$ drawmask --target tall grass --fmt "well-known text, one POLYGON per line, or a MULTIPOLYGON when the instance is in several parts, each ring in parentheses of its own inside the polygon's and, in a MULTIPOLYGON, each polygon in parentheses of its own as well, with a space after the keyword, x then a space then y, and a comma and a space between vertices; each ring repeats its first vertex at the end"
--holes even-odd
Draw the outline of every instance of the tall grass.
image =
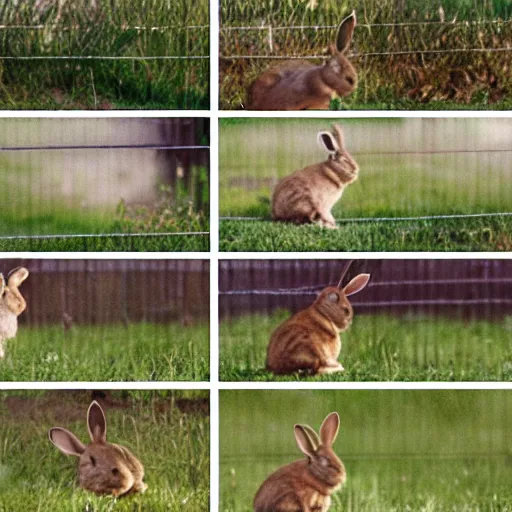
MULTIPOLYGON (((510 1, 502 0, 479 2, 466 1, 434 2, 430 0, 426 2, 362 1, 304 0, 297 2, 234 2, 224 0, 220 2, 222 28, 242 26, 258 26, 289 27, 293 26, 334 27, 354 8, 357 13, 360 24, 355 33, 353 47, 355 55, 353 59, 359 74, 359 85, 355 93, 339 102, 333 102, 332 108, 420 108, 451 109, 463 104, 468 108, 510 108, 512 84, 508 67, 511 52, 479 53, 464 52, 448 54, 416 54, 373 56, 364 57, 366 53, 408 52, 433 50, 510 48, 512 33, 510 1), (420 23, 407 26, 364 26, 367 25, 406 23, 420 23), (427 24, 433 21, 458 21, 452 24, 427 24)), ((268 30, 221 30, 221 67, 220 86, 221 107, 227 109, 240 108, 247 103, 246 90, 255 77, 276 61, 269 60, 231 59, 224 57, 245 55, 282 56, 322 55, 334 38, 335 28, 287 29, 273 30, 271 47, 268 30)))
POLYGON ((342 347, 339 360, 345 368, 345 372, 322 376, 310 377, 302 375, 276 376, 265 370, 266 351, 272 332, 290 316, 289 312, 279 311, 271 315, 250 315, 224 321, 220 325, 220 378, 225 381, 253 380, 258 381, 403 381, 508 381, 512 379, 512 344, 510 334, 512 327, 512 316, 502 320, 470 320, 454 317, 447 318, 430 315, 405 315, 401 317, 389 315, 357 315, 351 328, 341 335, 342 347))
POLYGON ((51 60, 0 60, 0 108, 18 109, 31 108, 83 109, 140 108, 193 109, 208 108, 209 72, 208 59, 187 59, 189 56, 209 56, 209 25, 208 2, 201 0, 192 5, 184 1, 150 0, 143 2, 97 0, 95 9, 87 2, 65 2, 60 14, 55 1, 38 10, 33 1, 21 0, 17 2, 10 0, 0 10, 0 23, 11 28, 0 30, 0 47, 2 56, 25 57, 79 56, 138 57, 185 57, 175 60, 51 60), (31 26, 44 24, 43 30, 12 27, 31 26), (147 27, 141 31, 134 27, 147 27), (199 27, 194 29, 186 29, 190 26, 199 27), (156 31, 150 27, 161 27, 156 31))
MULTIPOLYGON (((77 402, 74 394, 67 397, 61 392, 48 392, 33 398, 34 408, 26 418, 11 416, 0 399, 0 438, 2 442, 0 453, 0 512, 15 511, 21 512, 86 511, 92 512, 149 510, 157 512, 189 510, 193 512, 204 512, 209 506, 209 417, 200 413, 185 413, 173 406, 175 400, 185 395, 178 391, 156 392, 148 391, 145 397, 128 397, 119 409, 106 408, 109 440, 126 446, 138 456, 145 466, 145 480, 148 485, 146 493, 118 499, 97 496, 78 487, 76 479, 77 460, 73 457, 66 457, 52 446, 47 437, 48 428, 59 425, 68 428, 84 441, 89 438, 85 422, 87 403, 77 402), (83 420, 79 413, 83 408, 83 420)), ((207 399, 208 393, 203 391, 200 399, 207 399)), ((20 408, 26 406, 20 401, 20 408)))
POLYGON ((137 381, 204 381, 209 379, 209 327, 203 323, 185 327, 178 323, 164 324, 138 323, 126 325, 98 325, 92 326, 76 325, 67 330, 58 325, 38 327, 20 327, 17 337, 6 342, 6 357, 0 361, 0 381, 137 381))

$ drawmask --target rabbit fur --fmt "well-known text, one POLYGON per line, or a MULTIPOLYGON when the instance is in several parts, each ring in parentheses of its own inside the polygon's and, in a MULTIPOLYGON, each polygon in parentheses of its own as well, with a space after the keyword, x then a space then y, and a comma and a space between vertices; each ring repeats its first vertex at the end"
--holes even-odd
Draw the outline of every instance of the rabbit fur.
POLYGON ((356 24, 356 15, 354 10, 348 17, 343 20, 338 29, 335 45, 331 45, 330 49, 332 56, 324 65, 315 65, 307 61, 296 60, 286 61, 271 68, 258 77, 251 86, 249 93, 249 109, 256 110, 293 110, 316 109, 328 109, 332 98, 348 96, 357 86, 357 72, 346 56, 356 24))
POLYGON ((332 494, 341 488, 346 479, 346 471, 342 462, 335 454, 332 447, 339 430, 339 415, 334 411, 326 417, 320 428, 320 437, 309 425, 295 425, 294 430, 296 441, 301 451, 306 455, 307 459, 297 461, 280 468, 266 479, 258 490, 254 500, 254 512, 310 512, 317 511, 326 512, 330 507, 332 494))
POLYGON ((353 309, 347 297, 360 291, 366 286, 370 278, 370 274, 359 274, 350 281, 345 287, 341 289, 341 279, 339 285, 335 287, 328 287, 321 291, 313 304, 304 310, 300 311, 284 322, 273 332, 267 350, 266 369, 276 374, 289 374, 302 371, 312 374, 326 374, 344 371, 344 367, 337 361, 341 350, 341 341, 340 334, 349 328, 353 319, 353 309))
POLYGON ((49 430, 49 439, 63 454, 79 456, 78 477, 80 486, 99 495, 109 494, 118 497, 129 493, 144 492, 148 486, 143 482, 144 474, 144 466, 126 447, 106 442, 106 420, 104 412, 98 402, 94 401, 90 404, 87 415, 87 422, 91 443, 86 446, 73 434, 64 428, 56 427, 49 430))
POLYGON ((343 133, 340 125, 334 124, 331 132, 323 131, 318 133, 318 140, 328 152, 329 156, 326 161, 312 165, 297 171, 279 181, 273 193, 272 200, 272 220, 290 222, 297 224, 312 223, 332 229, 336 228, 336 222, 331 212, 332 208, 341 197, 346 187, 358 178, 359 167, 352 157, 345 149, 343 133))
POLYGON ((7 285, 3 276, 0 272, 0 359, 4 357, 4 342, 15 337, 18 329, 18 317, 26 308, 26 301, 19 291, 19 287, 24 280, 28 277, 29 271, 25 268, 19 267, 12 270, 8 275, 7 285))

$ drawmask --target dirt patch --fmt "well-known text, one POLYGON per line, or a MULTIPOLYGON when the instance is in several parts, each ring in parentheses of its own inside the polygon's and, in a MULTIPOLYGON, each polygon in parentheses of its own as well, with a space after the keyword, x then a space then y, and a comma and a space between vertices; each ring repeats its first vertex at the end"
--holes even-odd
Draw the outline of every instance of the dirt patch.
POLYGON ((209 415, 209 400, 205 398, 176 398, 172 395, 166 398, 156 397, 149 402, 135 399, 125 391, 107 391, 95 390, 91 391, 83 390, 70 390, 68 391, 48 391, 39 396, 6 396, 0 403, 0 417, 2 416, 1 408, 5 407, 8 420, 15 423, 26 423, 30 422, 63 424, 84 420, 87 409, 92 400, 96 400, 107 411, 132 408, 135 404, 143 408, 150 407, 157 412, 163 413, 176 408, 183 414, 192 414, 209 415))

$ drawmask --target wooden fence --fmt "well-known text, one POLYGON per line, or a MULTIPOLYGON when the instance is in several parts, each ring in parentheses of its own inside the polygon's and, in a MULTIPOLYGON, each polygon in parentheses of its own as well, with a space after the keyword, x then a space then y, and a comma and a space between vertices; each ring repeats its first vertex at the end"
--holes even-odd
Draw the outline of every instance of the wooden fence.
POLYGON ((178 322, 185 326, 198 321, 209 321, 209 261, 205 260, 65 260, 1 259, 0 270, 5 276, 13 267, 24 266, 29 269, 30 275, 20 288, 29 305, 20 318, 20 323, 32 325, 59 324, 99 324, 145 322, 167 323, 178 322))
MULTIPOLYGON (((388 312, 402 314, 410 312, 484 318, 512 316, 512 260, 414 260, 389 259, 385 260, 356 260, 352 265, 346 280, 361 272, 368 272, 372 276, 368 288, 350 298, 358 314, 388 312)), ((314 301, 317 291, 330 284, 336 284, 347 260, 226 260, 219 263, 219 315, 221 319, 254 313, 270 313, 278 309, 286 309, 294 312, 306 307, 314 301)))

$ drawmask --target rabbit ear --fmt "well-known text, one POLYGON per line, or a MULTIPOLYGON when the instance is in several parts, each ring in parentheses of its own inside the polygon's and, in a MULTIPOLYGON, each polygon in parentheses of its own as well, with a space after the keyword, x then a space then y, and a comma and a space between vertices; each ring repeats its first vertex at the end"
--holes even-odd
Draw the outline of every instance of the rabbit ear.
POLYGON ((336 48, 339 53, 346 53, 350 45, 353 35, 354 30, 356 25, 356 14, 354 10, 351 14, 342 21, 338 29, 336 40, 336 48))
POLYGON ((106 418, 104 413, 100 405, 95 401, 93 401, 90 406, 88 412, 88 428, 91 439, 93 442, 102 443, 106 443, 106 418))
POLYGON ((330 154, 334 154, 340 149, 336 140, 332 133, 326 131, 318 132, 318 141, 330 154))
POLYGON ((326 417, 323 422, 320 428, 320 437, 322 444, 328 446, 332 446, 337 436, 339 428, 339 416, 335 411, 326 417))
POLYGON ((29 273, 28 269, 21 267, 16 267, 9 272, 8 277, 8 286, 18 286, 28 277, 29 273))
POLYGON ((296 441, 301 451, 307 456, 311 458, 313 457, 316 450, 315 445, 308 432, 303 425, 295 425, 294 429, 296 441))
POLYGON ((318 435, 314 429, 308 425, 304 424, 300 426, 307 432, 307 433, 314 446, 315 451, 318 449, 321 443, 320 439, 318 435))
POLYGON ((338 124, 333 124, 332 131, 334 137, 335 137, 339 149, 342 150, 344 149, 344 137, 342 129, 340 125, 338 124))
POLYGON ((56 427, 49 430, 49 439, 61 452, 67 455, 71 455, 80 456, 85 451, 86 447, 74 434, 67 430, 59 427, 56 427))
POLYGON ((370 274, 360 274, 355 277, 347 284, 343 290, 346 296, 349 296, 359 292, 368 284, 370 278, 370 274))

